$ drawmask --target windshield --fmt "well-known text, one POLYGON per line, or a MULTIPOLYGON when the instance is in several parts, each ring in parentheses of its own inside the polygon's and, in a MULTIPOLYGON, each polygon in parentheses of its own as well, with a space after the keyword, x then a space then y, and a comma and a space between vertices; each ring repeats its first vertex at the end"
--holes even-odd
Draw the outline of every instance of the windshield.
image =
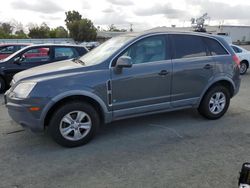
POLYGON ((21 49, 12 54, 4 59, 4 61, 8 61, 9 60, 18 54, 25 49, 29 47, 25 47, 21 49))
POLYGON ((120 36, 118 37, 117 37, 110 39, 96 48, 89 52, 85 55, 80 58, 81 61, 85 63, 86 66, 94 65, 100 63, 108 58, 116 51, 125 44, 133 38, 132 36, 120 36))

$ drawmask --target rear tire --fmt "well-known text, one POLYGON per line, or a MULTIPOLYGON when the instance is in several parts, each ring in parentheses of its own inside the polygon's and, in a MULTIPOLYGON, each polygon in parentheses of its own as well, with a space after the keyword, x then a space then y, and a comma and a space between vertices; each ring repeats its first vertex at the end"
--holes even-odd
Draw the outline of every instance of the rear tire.
POLYGON ((217 85, 219 86, 215 86, 208 90, 208 91, 203 98, 198 109, 199 113, 206 118, 209 119, 213 120, 221 118, 226 112, 229 106, 230 102, 230 94, 228 90, 228 89, 223 86, 217 85))
POLYGON ((1 76, 0 79, 0 93, 3 93, 6 89, 6 85, 4 80, 1 76))
POLYGON ((90 104, 76 101, 73 102, 64 104, 64 105, 59 107, 53 115, 50 121, 48 129, 49 133, 56 143, 62 146, 69 147, 75 147, 83 145, 88 143, 95 135, 98 129, 100 122, 99 116, 97 112, 90 104))
POLYGON ((248 67, 248 66, 247 62, 243 61, 240 63, 240 74, 242 75, 246 74, 248 67))

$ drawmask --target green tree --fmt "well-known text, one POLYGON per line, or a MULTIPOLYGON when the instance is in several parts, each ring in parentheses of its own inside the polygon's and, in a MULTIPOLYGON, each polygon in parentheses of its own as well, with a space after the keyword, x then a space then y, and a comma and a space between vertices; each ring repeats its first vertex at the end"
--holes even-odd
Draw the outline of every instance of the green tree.
POLYGON ((66 38, 68 37, 68 33, 66 29, 64 27, 60 26, 54 29, 51 29, 49 33, 50 38, 66 38))
POLYGON ((68 27, 67 23, 68 24, 69 23, 71 23, 75 21, 80 21, 82 19, 82 15, 77 11, 73 11, 75 10, 71 11, 65 12, 66 16, 65 23, 66 21, 66 26, 68 27))
POLYGON ((51 29, 49 32, 49 37, 52 38, 56 38, 56 29, 51 29))
POLYGON ((11 37, 13 30, 13 26, 11 24, 6 22, 7 23, 3 22, 5 23, 0 23, 0 38, 11 38, 11 37))
POLYGON ((2 31, 8 35, 11 35, 13 31, 13 26, 9 23, 1 23, 0 26, 1 24, 0 28, 1 26, 2 31))
POLYGON ((50 36, 50 28, 46 25, 48 24, 43 23, 41 26, 37 26, 33 28, 31 28, 30 27, 28 36, 31 38, 49 38, 50 36))
POLYGON ((17 31, 16 31, 14 36, 12 37, 14 38, 23 39, 28 38, 28 37, 23 30, 19 30, 17 31))
POLYGON ((66 29, 64 27, 60 26, 55 29, 56 31, 56 38, 67 38, 68 37, 68 33, 66 29))
POLYGON ((66 20, 65 18, 66 25, 69 31, 69 35, 75 40, 80 42, 81 41, 88 41, 95 40, 97 35, 97 30, 94 25, 92 21, 86 18, 82 18, 82 17, 79 12, 75 11, 70 11, 65 13, 66 15, 66 20))

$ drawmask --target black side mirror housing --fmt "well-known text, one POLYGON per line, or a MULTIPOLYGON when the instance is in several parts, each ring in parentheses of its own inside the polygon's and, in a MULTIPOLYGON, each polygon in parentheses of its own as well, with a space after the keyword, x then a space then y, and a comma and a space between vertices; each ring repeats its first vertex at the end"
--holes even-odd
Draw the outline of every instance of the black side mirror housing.
POLYGON ((15 57, 13 63, 16 64, 20 65, 21 63, 21 58, 20 57, 16 57, 16 59, 15 57))

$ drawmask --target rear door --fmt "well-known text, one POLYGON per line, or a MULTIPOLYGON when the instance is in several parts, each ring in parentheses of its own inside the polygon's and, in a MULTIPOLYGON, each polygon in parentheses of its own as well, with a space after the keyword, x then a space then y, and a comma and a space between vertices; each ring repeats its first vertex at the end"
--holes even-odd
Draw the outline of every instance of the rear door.
POLYGON ((172 95, 171 102, 172 106, 177 107, 196 104, 203 91, 206 87, 209 82, 213 77, 215 65, 214 61, 202 36, 183 34, 172 34, 171 38, 173 50, 173 72, 172 95))

